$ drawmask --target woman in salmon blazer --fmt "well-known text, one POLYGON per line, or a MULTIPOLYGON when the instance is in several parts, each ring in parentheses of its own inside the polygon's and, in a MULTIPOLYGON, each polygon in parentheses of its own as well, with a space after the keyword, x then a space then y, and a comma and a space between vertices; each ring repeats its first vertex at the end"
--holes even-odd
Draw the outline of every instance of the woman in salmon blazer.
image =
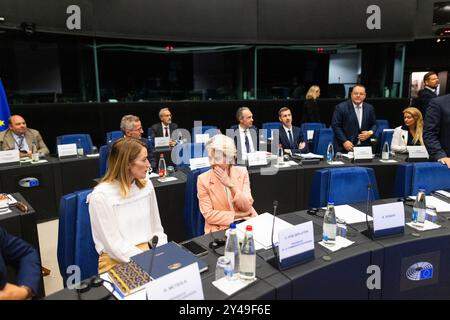
POLYGON ((205 219, 205 233, 215 232, 220 230, 227 229, 232 222, 240 220, 246 220, 257 215, 256 211, 252 206, 254 201, 251 194, 249 176, 246 167, 234 166, 236 155, 236 148, 233 139, 224 135, 218 134, 211 138, 205 145, 211 166, 211 169, 198 176, 197 185, 198 190, 199 208, 205 219))

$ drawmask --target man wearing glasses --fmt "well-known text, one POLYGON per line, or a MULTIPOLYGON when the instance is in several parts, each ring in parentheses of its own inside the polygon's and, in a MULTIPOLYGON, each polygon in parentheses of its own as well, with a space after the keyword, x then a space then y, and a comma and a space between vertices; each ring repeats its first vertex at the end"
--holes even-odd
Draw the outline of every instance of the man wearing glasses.
POLYGON ((358 84, 353 87, 350 99, 341 103, 336 106, 332 119, 332 127, 334 134, 334 140, 335 150, 338 152, 346 152, 353 151, 353 146, 371 146, 370 138, 372 137, 376 129, 376 118, 373 106, 365 102, 364 102, 366 95, 365 86, 358 84))

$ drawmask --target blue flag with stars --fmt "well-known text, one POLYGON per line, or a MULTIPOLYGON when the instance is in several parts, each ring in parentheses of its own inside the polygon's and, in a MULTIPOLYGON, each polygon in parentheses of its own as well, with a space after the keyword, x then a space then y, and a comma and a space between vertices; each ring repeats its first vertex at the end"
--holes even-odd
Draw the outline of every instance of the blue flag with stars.
POLYGON ((8 127, 8 120, 10 117, 10 112, 3 85, 0 78, 0 132, 6 130, 8 127))

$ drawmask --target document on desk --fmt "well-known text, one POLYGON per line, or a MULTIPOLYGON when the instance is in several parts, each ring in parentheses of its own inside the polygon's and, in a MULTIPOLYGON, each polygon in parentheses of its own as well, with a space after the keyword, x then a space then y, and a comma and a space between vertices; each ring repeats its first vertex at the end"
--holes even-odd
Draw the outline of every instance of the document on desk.
MULTIPOLYGON (((433 196, 426 196, 426 202, 427 206, 431 205, 436 207, 436 211, 439 212, 450 212, 450 204, 433 196)), ((409 198, 413 200, 417 199, 416 198, 416 196, 410 196, 409 198)))
POLYGON ((323 159, 323 155, 321 155, 315 154, 310 152, 310 153, 303 154, 295 153, 296 156, 299 156, 304 159, 323 159))
MULTIPOLYGON (((253 229, 253 233, 255 244, 256 249, 258 248, 258 244, 260 245, 265 249, 269 249, 272 245, 271 236, 272 234, 273 216, 272 214, 266 212, 248 220, 237 225, 237 229, 239 233, 244 234, 247 225, 251 225, 253 229)), ((293 225, 275 216, 274 234, 273 239, 274 244, 277 245, 278 243, 278 235, 279 231, 293 226, 293 225)))
POLYGON ((218 280, 212 282, 213 285, 220 290, 229 296, 244 288, 255 281, 256 281, 256 278, 252 280, 248 281, 240 279, 228 279, 227 277, 223 277, 218 280))
MULTIPOLYGON (((366 214, 348 205, 338 205, 340 206, 335 206, 335 209, 336 217, 346 222, 346 224, 353 224, 363 222, 367 221, 366 220, 366 214)), ((373 220, 371 216, 368 216, 368 221, 372 221, 373 220)))
POLYGON ((326 244, 322 241, 319 242, 319 244, 325 248, 326 248, 333 252, 337 251, 341 249, 349 246, 355 242, 339 236, 337 236, 335 242, 335 243, 333 246, 326 244))
POLYGON ((414 223, 415 222, 409 222, 405 224, 408 225, 408 226, 418 231, 426 231, 440 228, 442 226, 427 220, 425 220, 423 226, 419 226, 414 223))

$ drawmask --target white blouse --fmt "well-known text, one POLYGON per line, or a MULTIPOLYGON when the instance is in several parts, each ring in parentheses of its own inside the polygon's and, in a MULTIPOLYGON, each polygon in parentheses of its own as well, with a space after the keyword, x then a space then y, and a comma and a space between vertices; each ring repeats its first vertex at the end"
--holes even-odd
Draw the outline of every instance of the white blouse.
POLYGON ((402 129, 402 126, 400 126, 396 128, 395 127, 391 144, 391 149, 395 152, 402 153, 406 153, 407 151, 408 131, 402 129))
POLYGON ((108 183, 102 183, 95 187, 92 193, 88 195, 89 210, 93 237, 96 249, 99 255, 105 252, 114 259, 120 262, 129 262, 131 256, 141 253, 142 251, 136 247, 137 244, 149 242, 155 234, 159 237, 158 245, 167 243, 167 237, 161 224, 155 191, 151 181, 147 180, 146 186, 140 190, 133 182, 128 197, 124 198, 120 195, 120 188, 118 182, 108 183))

